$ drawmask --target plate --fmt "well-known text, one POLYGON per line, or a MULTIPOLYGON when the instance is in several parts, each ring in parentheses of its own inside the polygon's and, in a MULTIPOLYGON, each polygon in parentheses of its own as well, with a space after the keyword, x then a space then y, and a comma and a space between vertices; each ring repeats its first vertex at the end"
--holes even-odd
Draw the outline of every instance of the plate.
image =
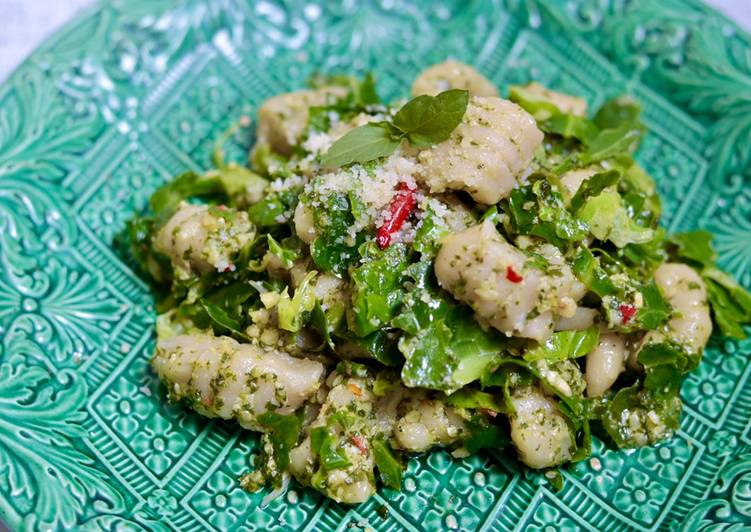
MULTIPOLYGON (((258 440, 234 425, 205 420, 165 401, 163 389, 148 371, 155 312, 149 291, 122 257, 118 234, 155 188, 180 171, 206 168, 214 138, 272 94, 301 87, 314 71, 375 72, 386 99, 405 95, 411 79, 421 68, 449 57, 471 63, 500 86, 532 79, 586 98, 593 107, 619 93, 630 92, 643 102, 649 133, 637 157, 656 178, 664 204, 664 224, 673 231, 703 227, 715 232, 721 265, 751 287, 751 100, 751 39, 726 19, 696 1, 514 0, 488 2, 391 0, 333 3, 316 0, 213 1, 113 0, 83 14, 35 52, 0 90, 0 518, 12 529, 167 530, 335 530, 540 529, 641 530, 751 526, 751 341, 712 340, 702 365, 686 379, 682 392, 685 405, 680 434, 659 447, 612 453, 597 443, 593 457, 565 471, 566 486, 557 493, 541 475, 524 471, 500 453, 455 460, 442 451, 410 460, 402 493, 384 490, 365 504, 349 508, 297 487, 262 508, 263 495, 241 491, 236 478, 251 466, 258 440)), ((241 161, 252 139, 241 135, 232 139, 230 156, 241 161)))

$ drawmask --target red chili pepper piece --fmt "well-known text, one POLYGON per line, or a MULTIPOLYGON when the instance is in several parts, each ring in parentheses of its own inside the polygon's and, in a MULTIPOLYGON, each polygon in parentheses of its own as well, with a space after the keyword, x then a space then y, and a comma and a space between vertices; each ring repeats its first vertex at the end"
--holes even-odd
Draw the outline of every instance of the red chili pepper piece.
POLYGON ((628 323, 635 315, 638 309, 634 306, 629 304, 622 304, 619 306, 619 310, 622 316, 622 320, 623 324, 628 323))
POLYGON ((508 265, 510 266, 507 267, 506 278, 513 283, 519 283, 523 281, 523 277, 516 272, 515 271, 512 266, 508 265))
POLYGON ((396 193, 391 202, 389 207, 390 217, 377 231, 376 240, 377 245, 382 249, 386 249, 391 243, 393 234, 399 231, 407 219, 412 213, 416 206, 415 190, 410 188, 406 183, 400 183, 396 193))
POLYGON ((352 437, 351 435, 351 442, 359 449, 362 454, 366 454, 367 452, 367 445, 363 437, 357 435, 353 435, 352 437))

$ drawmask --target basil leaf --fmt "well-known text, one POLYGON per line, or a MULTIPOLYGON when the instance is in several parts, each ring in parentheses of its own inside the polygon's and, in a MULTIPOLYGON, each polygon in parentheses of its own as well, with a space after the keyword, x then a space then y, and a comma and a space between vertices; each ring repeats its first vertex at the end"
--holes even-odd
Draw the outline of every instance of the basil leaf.
POLYGON ((393 132, 388 122, 368 123, 352 130, 336 141, 322 157, 321 162, 322 166, 329 168, 339 167, 354 163, 361 163, 387 156, 394 152, 401 142, 401 138, 393 132))
POLYGON ((380 435, 371 442, 373 448, 375 464, 378 470, 380 478, 384 485, 396 490, 401 490, 403 467, 386 439, 383 435, 380 435))
POLYGON ((691 232, 675 234, 669 237, 669 242, 677 247, 677 254, 679 257, 693 261, 705 266, 712 266, 718 257, 712 246, 712 234, 703 230, 697 230, 691 232))
POLYGON ((524 355, 524 359, 530 362, 540 360, 545 360, 549 362, 555 362, 573 358, 582 357, 591 351, 597 344, 599 340, 599 329, 596 325, 587 329, 580 331, 563 331, 554 333, 546 342, 528 351, 524 355))
POLYGON ((415 147, 422 148, 436 144, 448 139, 453 130, 460 124, 465 113, 469 100, 469 92, 465 90, 453 89, 441 93, 435 96, 421 95, 411 100, 396 113, 393 120, 393 125, 405 134, 410 143, 415 147))

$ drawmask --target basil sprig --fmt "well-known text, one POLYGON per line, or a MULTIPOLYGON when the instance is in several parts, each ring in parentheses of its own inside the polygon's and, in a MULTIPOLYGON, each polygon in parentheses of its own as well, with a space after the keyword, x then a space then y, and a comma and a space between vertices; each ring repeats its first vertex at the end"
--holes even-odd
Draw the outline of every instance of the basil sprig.
POLYGON ((370 123, 352 130, 336 141, 323 156, 321 162, 324 167, 339 167, 354 163, 362 163, 390 155, 405 139, 412 145, 419 148, 425 148, 448 139, 453 130, 461 123, 469 101, 469 94, 467 90, 451 89, 435 96, 421 95, 407 102, 396 114, 391 122, 387 121, 370 123))

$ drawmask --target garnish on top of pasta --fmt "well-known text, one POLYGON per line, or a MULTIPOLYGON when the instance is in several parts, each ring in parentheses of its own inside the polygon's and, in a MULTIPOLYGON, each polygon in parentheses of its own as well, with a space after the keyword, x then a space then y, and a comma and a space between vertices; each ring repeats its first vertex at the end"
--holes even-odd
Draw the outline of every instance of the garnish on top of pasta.
POLYGON ((650 445, 671 436, 679 426, 681 379, 699 364, 714 323, 723 335, 741 338, 751 317, 751 295, 716 266, 710 235, 704 231, 668 236, 659 223, 661 206, 653 181, 632 157, 645 131, 637 101, 618 97, 591 113, 583 99, 552 91, 536 83, 511 87, 505 100, 491 82, 466 65, 448 61, 425 70, 413 83, 413 99, 389 105, 379 100, 373 78, 318 77, 310 89, 274 96, 258 109, 257 136, 248 167, 225 163, 218 149, 213 171, 182 174, 153 194, 147 211, 128 226, 135 256, 160 293, 156 351, 151 364, 173 399, 183 401, 201 415, 232 420, 263 435, 256 469, 241 478, 244 488, 285 487, 291 478, 343 503, 366 501, 380 484, 399 490, 406 456, 441 447, 461 457, 485 448, 506 448, 528 467, 550 471, 590 455, 592 433, 621 448, 650 445))

